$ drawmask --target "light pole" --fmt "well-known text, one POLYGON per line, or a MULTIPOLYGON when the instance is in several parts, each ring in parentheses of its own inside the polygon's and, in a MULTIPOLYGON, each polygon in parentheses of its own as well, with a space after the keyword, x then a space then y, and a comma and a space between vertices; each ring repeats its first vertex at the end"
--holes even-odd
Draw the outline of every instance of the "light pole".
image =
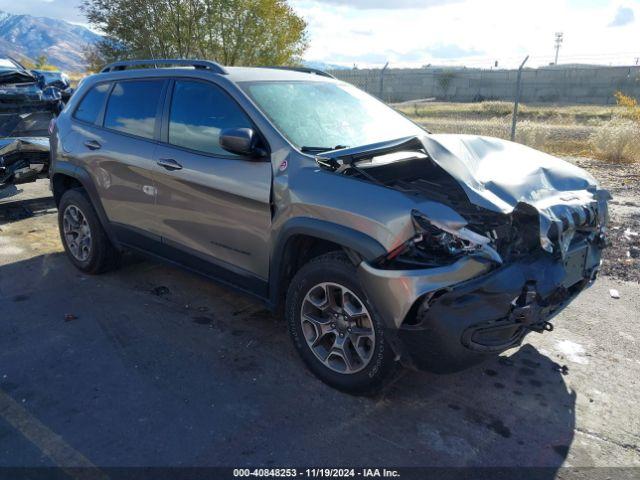
POLYGON ((563 38, 564 34, 561 32, 557 32, 555 35, 555 47, 556 51, 555 56, 555 60, 554 65, 558 65, 558 60, 559 52, 561 45, 563 42, 563 38))

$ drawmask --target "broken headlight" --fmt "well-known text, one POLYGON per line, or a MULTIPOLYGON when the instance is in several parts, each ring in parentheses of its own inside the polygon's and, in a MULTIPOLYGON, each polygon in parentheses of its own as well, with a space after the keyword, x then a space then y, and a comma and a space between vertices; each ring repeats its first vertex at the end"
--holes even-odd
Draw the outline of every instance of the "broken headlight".
POLYGON ((391 263, 400 268, 425 268, 441 266, 452 262, 464 255, 475 253, 486 257, 498 263, 502 263, 501 257, 490 244, 490 239, 474 232, 462 226, 455 228, 437 224, 418 211, 412 210, 412 217, 416 235, 403 244, 389 252, 381 262, 385 264, 391 263))
POLYGON ((411 212, 416 233, 422 237, 420 242, 416 242, 416 247, 425 250, 430 250, 434 253, 438 253, 451 256, 458 256, 469 250, 473 246, 469 242, 464 240, 460 237, 442 229, 435 225, 420 212, 415 210, 411 212))

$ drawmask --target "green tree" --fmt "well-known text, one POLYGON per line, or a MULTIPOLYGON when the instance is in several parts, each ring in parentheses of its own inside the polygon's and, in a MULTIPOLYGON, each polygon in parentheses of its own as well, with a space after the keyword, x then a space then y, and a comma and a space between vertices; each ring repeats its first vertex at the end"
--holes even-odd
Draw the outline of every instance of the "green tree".
POLYGON ((297 63, 307 46, 306 23, 288 4, 286 0, 84 0, 81 7, 91 24, 104 32, 106 37, 97 44, 98 54, 107 61, 130 58, 189 58, 198 57, 216 60, 226 65, 288 65, 297 63))
POLYGON ((36 59, 34 64, 36 69, 41 69, 47 65, 47 61, 48 59, 46 55, 44 54, 40 54, 36 59))
POLYGON ((84 47, 82 52, 83 58, 87 72, 92 73, 96 73, 100 71, 106 63, 104 58, 98 46, 99 45, 89 44, 84 47))

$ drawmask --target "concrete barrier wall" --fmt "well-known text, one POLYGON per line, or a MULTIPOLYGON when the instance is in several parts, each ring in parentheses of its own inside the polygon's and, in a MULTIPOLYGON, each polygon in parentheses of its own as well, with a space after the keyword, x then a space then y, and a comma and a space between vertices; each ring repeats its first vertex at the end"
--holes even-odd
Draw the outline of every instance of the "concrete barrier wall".
MULTIPOLYGON (((517 70, 488 70, 429 68, 427 69, 388 69, 383 73, 380 69, 348 70, 338 70, 330 72, 338 78, 353 84, 388 102, 399 102, 434 97, 439 100, 466 102, 488 100, 505 100, 510 101, 514 100, 517 70)), ((521 101, 531 103, 604 104, 615 104, 614 94, 617 90, 640 99, 640 66, 626 67, 577 67, 555 67, 536 69, 524 69, 522 76, 522 92, 521 101)))

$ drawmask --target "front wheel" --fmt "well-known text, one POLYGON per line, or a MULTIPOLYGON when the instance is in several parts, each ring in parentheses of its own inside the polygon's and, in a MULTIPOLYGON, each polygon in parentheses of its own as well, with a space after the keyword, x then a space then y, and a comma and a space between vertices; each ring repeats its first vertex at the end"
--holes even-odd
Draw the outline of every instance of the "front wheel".
POLYGON ((346 256, 339 252, 333 252, 317 258, 302 267, 291 282, 287 296, 286 315, 290 333, 296 349, 311 371, 324 382, 340 390, 355 394, 371 394, 378 390, 395 368, 394 356, 387 342, 381 319, 366 296, 357 279, 356 269, 346 256))

